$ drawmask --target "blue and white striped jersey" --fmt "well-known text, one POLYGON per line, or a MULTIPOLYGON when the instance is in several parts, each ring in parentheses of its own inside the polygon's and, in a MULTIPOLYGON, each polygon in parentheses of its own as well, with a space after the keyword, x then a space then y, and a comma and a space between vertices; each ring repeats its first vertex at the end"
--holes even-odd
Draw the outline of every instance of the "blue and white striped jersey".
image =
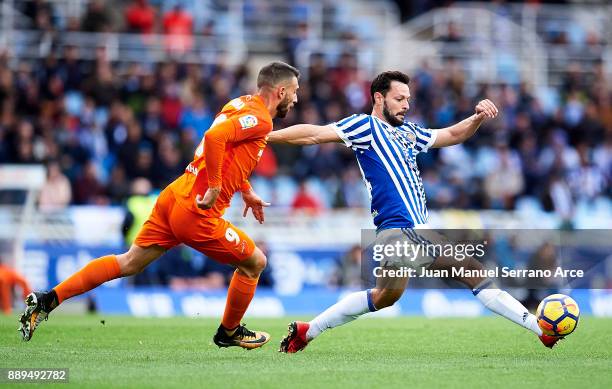
POLYGON ((369 191, 371 200, 371 212, 378 230, 393 228, 410 228, 427 222, 428 215, 424 189, 416 161, 416 155, 421 152, 426 152, 435 142, 436 132, 408 122, 401 126, 395 127, 373 116, 365 114, 356 114, 332 124, 343 142, 354 151, 364 180, 369 191))

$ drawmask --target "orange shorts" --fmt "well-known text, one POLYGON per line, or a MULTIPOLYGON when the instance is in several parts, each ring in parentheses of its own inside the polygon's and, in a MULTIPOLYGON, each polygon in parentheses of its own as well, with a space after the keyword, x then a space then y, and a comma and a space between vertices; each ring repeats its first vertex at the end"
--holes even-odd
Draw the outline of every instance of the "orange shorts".
POLYGON ((253 254, 255 247, 253 240, 245 233, 227 221, 221 218, 207 218, 185 209, 178 204, 171 189, 166 188, 161 193, 150 216, 141 229, 134 242, 137 246, 144 247, 156 245, 169 249, 181 243, 185 244, 197 250, 205 255, 222 263, 230 263, 244 260, 253 254))

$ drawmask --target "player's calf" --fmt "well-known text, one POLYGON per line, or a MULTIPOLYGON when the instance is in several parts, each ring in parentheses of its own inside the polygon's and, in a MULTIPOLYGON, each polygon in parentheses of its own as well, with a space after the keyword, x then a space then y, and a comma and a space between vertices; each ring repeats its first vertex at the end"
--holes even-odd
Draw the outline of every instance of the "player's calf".
POLYGON ((250 331, 240 324, 244 315, 250 304, 255 293, 257 287, 259 276, 266 266, 266 257, 260 249, 255 248, 254 254, 244 260, 231 263, 238 268, 233 275, 228 288, 227 300, 221 324, 213 340, 220 347, 238 346, 247 349, 259 348, 270 340, 269 334, 259 331, 250 331))
POLYGON ((403 289, 391 289, 383 288, 385 289, 372 288, 371 291, 371 301, 374 306, 374 310, 377 310, 392 306, 396 302, 400 299, 404 291, 403 289))

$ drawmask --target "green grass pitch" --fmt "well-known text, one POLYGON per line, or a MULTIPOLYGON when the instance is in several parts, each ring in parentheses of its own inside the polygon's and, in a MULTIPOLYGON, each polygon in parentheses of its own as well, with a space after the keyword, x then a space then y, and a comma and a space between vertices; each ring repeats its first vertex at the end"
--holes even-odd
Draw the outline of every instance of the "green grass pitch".
MULTIPOLYGON (((532 388, 612 388, 612 319, 582 317, 577 331, 552 350, 544 348, 535 336, 515 325, 497 317, 465 319, 385 318, 363 319, 325 333, 299 354, 289 355, 277 353, 279 341, 286 332, 286 326, 290 319, 247 319, 249 327, 269 331, 273 340, 261 349, 248 351, 237 348, 219 349, 211 341, 219 320, 182 318, 146 319, 118 316, 67 316, 60 313, 52 316, 40 327, 31 341, 26 343, 18 338, 16 316, 0 316, 0 368, 69 368, 70 384, 48 384, 43 387, 96 387, 100 388, 149 387, 260 388, 355 388, 406 387, 415 388, 465 387, 500 388, 509 387, 532 388)), ((31 385, 17 384, 12 387, 24 388, 31 385)))

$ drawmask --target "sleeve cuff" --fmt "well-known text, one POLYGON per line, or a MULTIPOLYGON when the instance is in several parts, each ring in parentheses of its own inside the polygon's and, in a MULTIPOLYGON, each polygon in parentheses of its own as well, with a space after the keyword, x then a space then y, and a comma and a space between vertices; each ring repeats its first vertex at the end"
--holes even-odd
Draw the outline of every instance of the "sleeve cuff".
POLYGON ((337 127, 336 123, 333 123, 329 124, 334 130, 339 137, 346 146, 346 147, 350 147, 352 146, 352 142, 345 137, 345 133, 340 129, 337 127))
POLYGON ((247 180, 243 182, 240 188, 240 191, 243 192, 249 191, 252 188, 248 180, 247 180))
POLYGON ((221 187, 221 180, 209 180, 208 183, 208 187, 211 188, 216 188, 221 187))
POLYGON ((427 144, 424 146, 423 151, 424 152, 426 152, 432 147, 436 140, 438 134, 436 130, 429 130, 431 135, 431 136, 427 144))

